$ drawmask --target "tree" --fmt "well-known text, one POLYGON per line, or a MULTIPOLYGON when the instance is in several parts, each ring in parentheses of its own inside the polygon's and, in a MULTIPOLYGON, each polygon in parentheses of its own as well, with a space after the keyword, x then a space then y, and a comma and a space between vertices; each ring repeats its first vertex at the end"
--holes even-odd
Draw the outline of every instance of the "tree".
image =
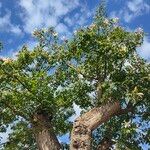
MULTIPOLYGON (((53 149, 60 149, 60 145, 56 137, 57 134, 62 134, 69 131, 71 124, 68 119, 73 113, 72 103, 66 95, 64 95, 65 91, 59 92, 61 87, 61 82, 63 82, 63 74, 61 74, 61 65, 59 65, 59 56, 56 51, 62 47, 56 44, 56 40, 57 41, 55 33, 51 27, 46 33, 51 34, 51 47, 49 51, 44 50, 41 43, 32 51, 28 50, 27 46, 23 46, 16 59, 1 59, 0 63, 1 83, 1 99, 0 103, 1 107, 1 127, 2 131, 11 123, 15 121, 12 128, 14 131, 10 136, 9 142, 6 143, 6 147, 14 147, 13 141, 18 141, 16 149, 20 149, 17 147, 24 147, 23 145, 27 142, 25 149, 34 149, 31 141, 36 141, 37 145, 40 149, 44 149, 48 148, 53 147, 53 149), (55 51, 52 50, 55 48, 55 51), (22 140, 20 141, 20 137, 22 140)), ((44 34, 45 39, 47 35, 42 31, 34 31, 37 36, 44 34)))
POLYGON ((0 97, 0 107, 1 111, 0 126, 1 131, 5 131, 8 125, 12 126, 12 132, 7 143, 3 144, 2 149, 10 150, 11 149, 24 149, 55 150, 62 149, 62 145, 58 141, 57 136, 62 135, 71 131, 70 146, 70 150, 79 150, 77 149, 89 150, 94 149, 105 150, 113 148, 116 149, 142 149, 140 144, 149 142, 149 133, 146 124, 149 120, 150 103, 148 99, 149 93, 150 77, 149 79, 150 65, 137 55, 136 48, 142 44, 144 34, 141 28, 134 32, 129 32, 119 26, 117 18, 112 19, 106 18, 102 3, 95 16, 95 19, 92 24, 87 27, 77 30, 72 38, 63 42, 59 40, 57 34, 53 28, 38 30, 34 31, 34 35, 39 41, 39 45, 35 47, 31 52, 26 45, 21 49, 16 59, 6 59, 2 58, 0 61, 0 97), (68 118, 74 114, 73 105, 74 103, 83 108, 82 115, 75 120, 72 125, 68 118))

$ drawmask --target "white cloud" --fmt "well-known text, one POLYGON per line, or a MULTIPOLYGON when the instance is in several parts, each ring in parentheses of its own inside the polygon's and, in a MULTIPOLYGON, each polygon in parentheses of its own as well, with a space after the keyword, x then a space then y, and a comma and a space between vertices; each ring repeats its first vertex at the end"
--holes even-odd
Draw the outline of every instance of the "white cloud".
POLYGON ((67 26, 62 23, 60 23, 55 27, 57 28, 55 28, 57 32, 62 33, 67 33, 68 32, 69 33, 67 26))
POLYGON ((24 43, 24 44, 19 45, 17 49, 17 51, 12 51, 11 57, 12 56, 16 56, 20 50, 21 50, 24 45, 26 45, 27 46, 29 50, 33 50, 38 44, 38 41, 36 40, 31 39, 25 42, 24 43))
POLYGON ((149 11, 150 7, 146 2, 143 1, 145 0, 135 0, 127 2, 127 6, 130 11, 134 13, 138 13, 137 14, 143 11, 144 9, 145 13, 147 11, 149 11))
POLYGON ((21 35, 22 33, 22 32, 19 26, 15 25, 17 26, 11 24, 10 26, 10 30, 13 34, 14 33, 18 35, 21 35))
POLYGON ((143 0, 135 0, 129 1, 130 0, 126 1, 125 6, 118 11, 115 11, 111 12, 110 16, 113 17, 118 17, 123 19, 124 21, 129 23, 131 21, 137 17, 147 13, 150 12, 150 5, 148 4, 143 0))
POLYGON ((36 28, 40 28, 44 27, 55 26, 57 27, 59 31, 62 31, 58 28, 63 27, 63 30, 64 28, 66 33, 67 31, 67 27, 64 26, 66 25, 59 24, 60 22, 59 23, 60 18, 66 15, 79 6, 79 0, 72 1, 68 0, 35 0, 20 0, 19 3, 19 4, 23 9, 22 19, 24 22, 24 28, 25 32, 30 33, 36 28))
POLYGON ((74 22, 73 23, 72 19, 67 16, 68 17, 64 18, 65 23, 70 26, 72 26, 74 22))
POLYGON ((144 39, 144 41, 141 47, 139 49, 138 47, 138 52, 140 55, 141 56, 146 59, 149 60, 150 60, 150 38, 149 40, 146 36, 144 39))
POLYGON ((69 17, 70 16, 66 16, 64 19, 65 23, 70 27, 73 27, 74 31, 75 30, 80 27, 88 24, 90 22, 88 22, 90 17, 94 14, 94 11, 90 11, 87 7, 81 4, 80 6, 81 6, 79 10, 73 15, 69 17))
POLYGON ((13 33, 17 35, 21 35, 22 33, 22 32, 19 26, 15 25, 11 22, 11 18, 9 17, 11 17, 11 13, 7 11, 7 12, 4 16, 0 17, 0 32, 5 32, 3 31, 8 32, 9 32, 13 33))

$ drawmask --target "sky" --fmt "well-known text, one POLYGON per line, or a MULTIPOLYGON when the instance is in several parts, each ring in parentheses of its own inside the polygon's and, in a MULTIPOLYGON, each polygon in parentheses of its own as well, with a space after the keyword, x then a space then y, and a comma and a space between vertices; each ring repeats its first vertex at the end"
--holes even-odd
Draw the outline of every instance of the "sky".
MULTIPOLYGON (((0 57, 14 57, 21 47, 26 44, 32 49, 36 44, 36 42, 32 36, 32 33, 34 29, 46 28, 52 26, 54 26, 57 32, 59 33, 60 37, 66 36, 67 37, 71 37, 71 36, 75 30, 82 26, 89 25, 92 21, 95 11, 99 4, 100 0, 0 0, 0 39, 3 43, 4 48, 0 53, 0 57)), ((120 18, 120 25, 125 27, 127 30, 134 31, 139 27, 143 29, 146 34, 144 38, 144 41, 141 47, 137 48, 138 53, 144 58, 150 62, 150 0, 107 0, 107 12, 109 17, 116 17, 120 18)))
MULTIPOLYGON (((101 0, 0 0, 0 41, 3 41, 4 48, 2 52, 0 52, 0 57, 13 57, 22 46, 26 44, 32 49, 36 45, 36 41, 32 36, 32 32, 37 28, 46 28, 52 26, 54 26, 57 32, 59 33, 60 37, 65 36, 70 38, 74 31, 81 26, 89 25, 92 21, 95 11, 100 1, 101 0)), ((116 17, 120 18, 120 24, 129 30, 133 31, 139 27, 143 28, 146 34, 143 45, 138 49, 139 54, 146 59, 150 61, 150 4, 150 0, 107 0, 107 12, 109 17, 116 17)))

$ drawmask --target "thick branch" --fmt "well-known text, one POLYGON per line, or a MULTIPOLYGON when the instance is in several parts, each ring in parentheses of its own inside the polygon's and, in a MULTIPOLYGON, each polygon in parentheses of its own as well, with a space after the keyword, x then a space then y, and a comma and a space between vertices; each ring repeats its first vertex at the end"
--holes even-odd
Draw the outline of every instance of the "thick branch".
POLYGON ((32 93, 32 91, 23 83, 25 82, 23 82, 15 75, 13 75, 9 73, 6 71, 4 71, 6 70, 2 68, 2 69, 4 72, 6 74, 10 77, 14 78, 26 89, 32 94, 34 95, 34 93, 32 93))
POLYGON ((94 130, 103 123, 107 122, 110 118, 116 115, 119 115, 127 113, 131 110, 129 109, 121 109, 120 103, 119 102, 116 102, 112 103, 106 104, 100 107, 96 107, 92 109, 75 120, 73 127, 72 133, 71 136, 71 140, 70 149, 73 150, 81 149, 86 150, 90 150, 91 148, 91 135, 93 130, 94 130))

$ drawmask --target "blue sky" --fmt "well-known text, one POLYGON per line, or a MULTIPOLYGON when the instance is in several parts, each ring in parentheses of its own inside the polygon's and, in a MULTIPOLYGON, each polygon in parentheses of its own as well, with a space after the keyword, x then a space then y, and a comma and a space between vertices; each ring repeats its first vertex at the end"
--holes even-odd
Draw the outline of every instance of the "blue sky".
MULTIPOLYGON (((4 50, 0 54, 0 56, 10 57, 14 56, 23 44, 28 44, 32 48, 36 43, 31 35, 32 31, 36 28, 45 28, 51 26, 55 27, 60 36, 71 36, 74 30, 81 26, 87 25, 91 23, 92 18, 96 8, 100 0, 0 0, 0 39, 4 45, 4 50)), ((107 6, 108 16, 113 17, 120 17, 120 24, 129 30, 134 30, 139 27, 143 28, 147 35, 144 39, 144 42, 141 48, 138 49, 141 56, 147 59, 150 59, 150 36, 149 38, 150 30, 150 0, 107 0, 107 6)))
MULTIPOLYGON (((14 57, 17 52, 23 44, 28 44, 31 49, 36 45, 36 42, 31 35, 32 31, 36 28, 44 28, 54 26, 61 37, 63 36, 70 37, 73 33, 78 27, 87 25, 91 23, 94 13, 100 1, 101 0, 0 0, 0 41, 2 41, 4 45, 4 48, 2 52, 0 52, 0 57, 14 57)), ((116 17, 120 18, 120 24, 128 30, 134 31, 136 28, 141 27, 148 34, 144 38, 144 42, 142 46, 137 49, 141 56, 149 61, 150 59, 150 0, 107 0, 107 9, 109 17, 116 17)))

